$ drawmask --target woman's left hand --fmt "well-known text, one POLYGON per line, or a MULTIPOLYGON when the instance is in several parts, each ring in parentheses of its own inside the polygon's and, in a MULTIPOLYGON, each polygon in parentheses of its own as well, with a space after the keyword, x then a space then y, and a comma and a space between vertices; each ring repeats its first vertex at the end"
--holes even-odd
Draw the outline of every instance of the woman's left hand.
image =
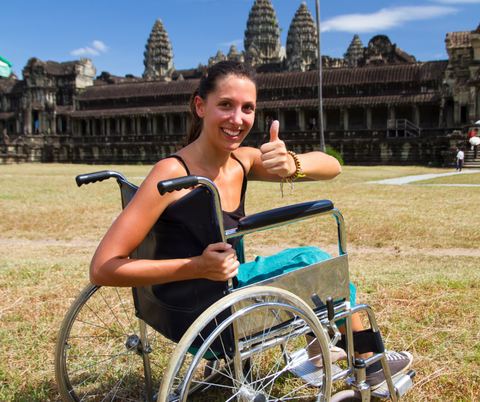
POLYGON ((280 140, 278 135, 279 131, 279 123, 276 119, 272 124, 270 130, 270 141, 264 144, 260 147, 262 166, 271 174, 275 174, 281 177, 287 177, 295 173, 296 167, 294 160, 288 153, 284 142, 280 140))

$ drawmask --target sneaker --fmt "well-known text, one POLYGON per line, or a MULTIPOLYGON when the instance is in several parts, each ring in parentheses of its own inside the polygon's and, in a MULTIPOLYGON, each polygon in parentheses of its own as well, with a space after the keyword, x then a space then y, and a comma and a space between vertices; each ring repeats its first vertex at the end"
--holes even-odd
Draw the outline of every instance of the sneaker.
MULTIPOLYGON (((321 354, 320 347, 318 342, 315 338, 310 335, 305 335, 307 343, 307 352, 310 362, 314 365, 319 368, 323 367, 323 360, 321 354)), ((346 360, 347 356, 346 352, 342 349, 338 347, 334 347, 330 350, 331 356, 331 362, 334 363, 342 360, 346 360)))
MULTIPOLYGON (((406 371, 410 366, 413 360, 413 356, 408 352, 404 351, 402 352, 398 352, 390 351, 386 350, 385 353, 392 377, 397 374, 406 371)), ((379 370, 372 373, 368 373, 368 369, 367 367, 366 383, 370 386, 372 391, 378 388, 383 385, 386 381, 386 379, 382 368, 379 370)))

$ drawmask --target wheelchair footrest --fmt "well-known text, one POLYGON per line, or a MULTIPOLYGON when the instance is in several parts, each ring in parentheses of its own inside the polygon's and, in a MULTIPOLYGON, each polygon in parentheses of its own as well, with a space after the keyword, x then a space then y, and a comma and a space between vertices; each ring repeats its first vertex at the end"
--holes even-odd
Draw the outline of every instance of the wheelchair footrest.
MULTIPOLYGON (((323 372, 322 368, 317 367, 310 362, 307 354, 306 349, 301 349, 289 355, 289 361, 288 368, 290 372, 312 386, 319 387, 322 385, 323 372)), ((342 371, 342 369, 336 365, 332 363, 332 376, 342 371)))
MULTIPOLYGON (((399 373, 391 377, 394 385, 397 390, 397 396, 398 398, 404 395, 413 385, 411 376, 407 374, 399 373)), ((387 381, 378 388, 371 392, 371 396, 374 396, 378 398, 385 399, 389 398, 390 394, 387 381)))

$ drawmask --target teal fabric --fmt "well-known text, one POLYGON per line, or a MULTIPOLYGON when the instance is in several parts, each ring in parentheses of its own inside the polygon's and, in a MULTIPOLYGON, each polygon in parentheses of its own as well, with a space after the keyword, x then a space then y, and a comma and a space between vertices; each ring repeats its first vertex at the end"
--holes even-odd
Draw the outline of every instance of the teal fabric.
MULTIPOLYGON (((314 264, 331 258, 329 254, 316 247, 302 247, 298 248, 286 249, 274 255, 267 257, 257 256, 255 261, 239 265, 239 272, 237 276, 238 284, 237 288, 239 288, 298 269, 299 268, 314 264)), ((356 288, 350 281, 350 302, 353 307, 356 301, 356 288)), ((344 324, 345 320, 341 320, 336 323, 339 326, 344 324)))
POLYGON ((297 248, 286 249, 274 255, 267 257, 257 256, 255 261, 240 265, 237 277, 238 281, 238 288, 242 287, 279 275, 322 261, 332 258, 329 254, 316 247, 301 247, 297 248))
MULTIPOLYGON (((245 263, 240 265, 237 277, 238 282, 237 289, 273 277, 295 270, 299 268, 314 264, 332 258, 329 254, 316 247, 301 247, 297 248, 286 249, 274 255, 267 257, 257 256, 254 262, 245 263)), ((350 281, 350 300, 352 307, 355 303, 356 299, 356 288, 350 281)), ((215 356, 211 351, 207 351, 203 358, 207 359, 211 359, 215 356)), ((198 348, 191 347, 188 351, 194 355, 198 352, 198 348)), ((337 326, 344 325, 345 319, 337 321, 337 326)))

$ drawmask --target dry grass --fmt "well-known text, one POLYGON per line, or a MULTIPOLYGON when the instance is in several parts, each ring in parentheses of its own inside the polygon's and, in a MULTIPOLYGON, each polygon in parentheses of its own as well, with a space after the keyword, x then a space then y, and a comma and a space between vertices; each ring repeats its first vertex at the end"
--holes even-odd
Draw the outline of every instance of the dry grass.
MULTIPOLYGON (((344 215, 346 221, 352 280, 359 288, 358 300, 374 307, 387 347, 397 350, 407 349, 415 355, 414 369, 418 372, 414 387, 402 401, 474 401, 480 399, 480 312, 477 305, 480 295, 480 232, 475 204, 480 195, 479 187, 405 186, 390 186, 365 183, 369 181, 416 174, 434 173, 438 170, 413 167, 345 167, 341 176, 332 182, 296 184, 293 196, 280 197, 277 184, 249 183, 248 213, 315 199, 331 199, 344 215)), ((97 243, 120 210, 118 189, 114 181, 77 188, 72 177, 78 174, 102 169, 106 167, 67 165, 18 165, 0 167, 0 241, 3 250, 0 260, 0 381, 0 401, 58 401, 53 371, 53 354, 56 335, 66 309, 87 281, 87 266, 97 243)), ((307 222, 287 232, 287 227, 257 235, 249 251, 253 256, 254 248, 272 251, 289 246, 312 245, 333 248, 333 220, 326 219, 317 223, 307 222)), ((151 168, 144 166, 109 167, 130 177, 144 177, 151 168)), ((478 174, 451 176, 459 180, 474 179, 478 174)))

